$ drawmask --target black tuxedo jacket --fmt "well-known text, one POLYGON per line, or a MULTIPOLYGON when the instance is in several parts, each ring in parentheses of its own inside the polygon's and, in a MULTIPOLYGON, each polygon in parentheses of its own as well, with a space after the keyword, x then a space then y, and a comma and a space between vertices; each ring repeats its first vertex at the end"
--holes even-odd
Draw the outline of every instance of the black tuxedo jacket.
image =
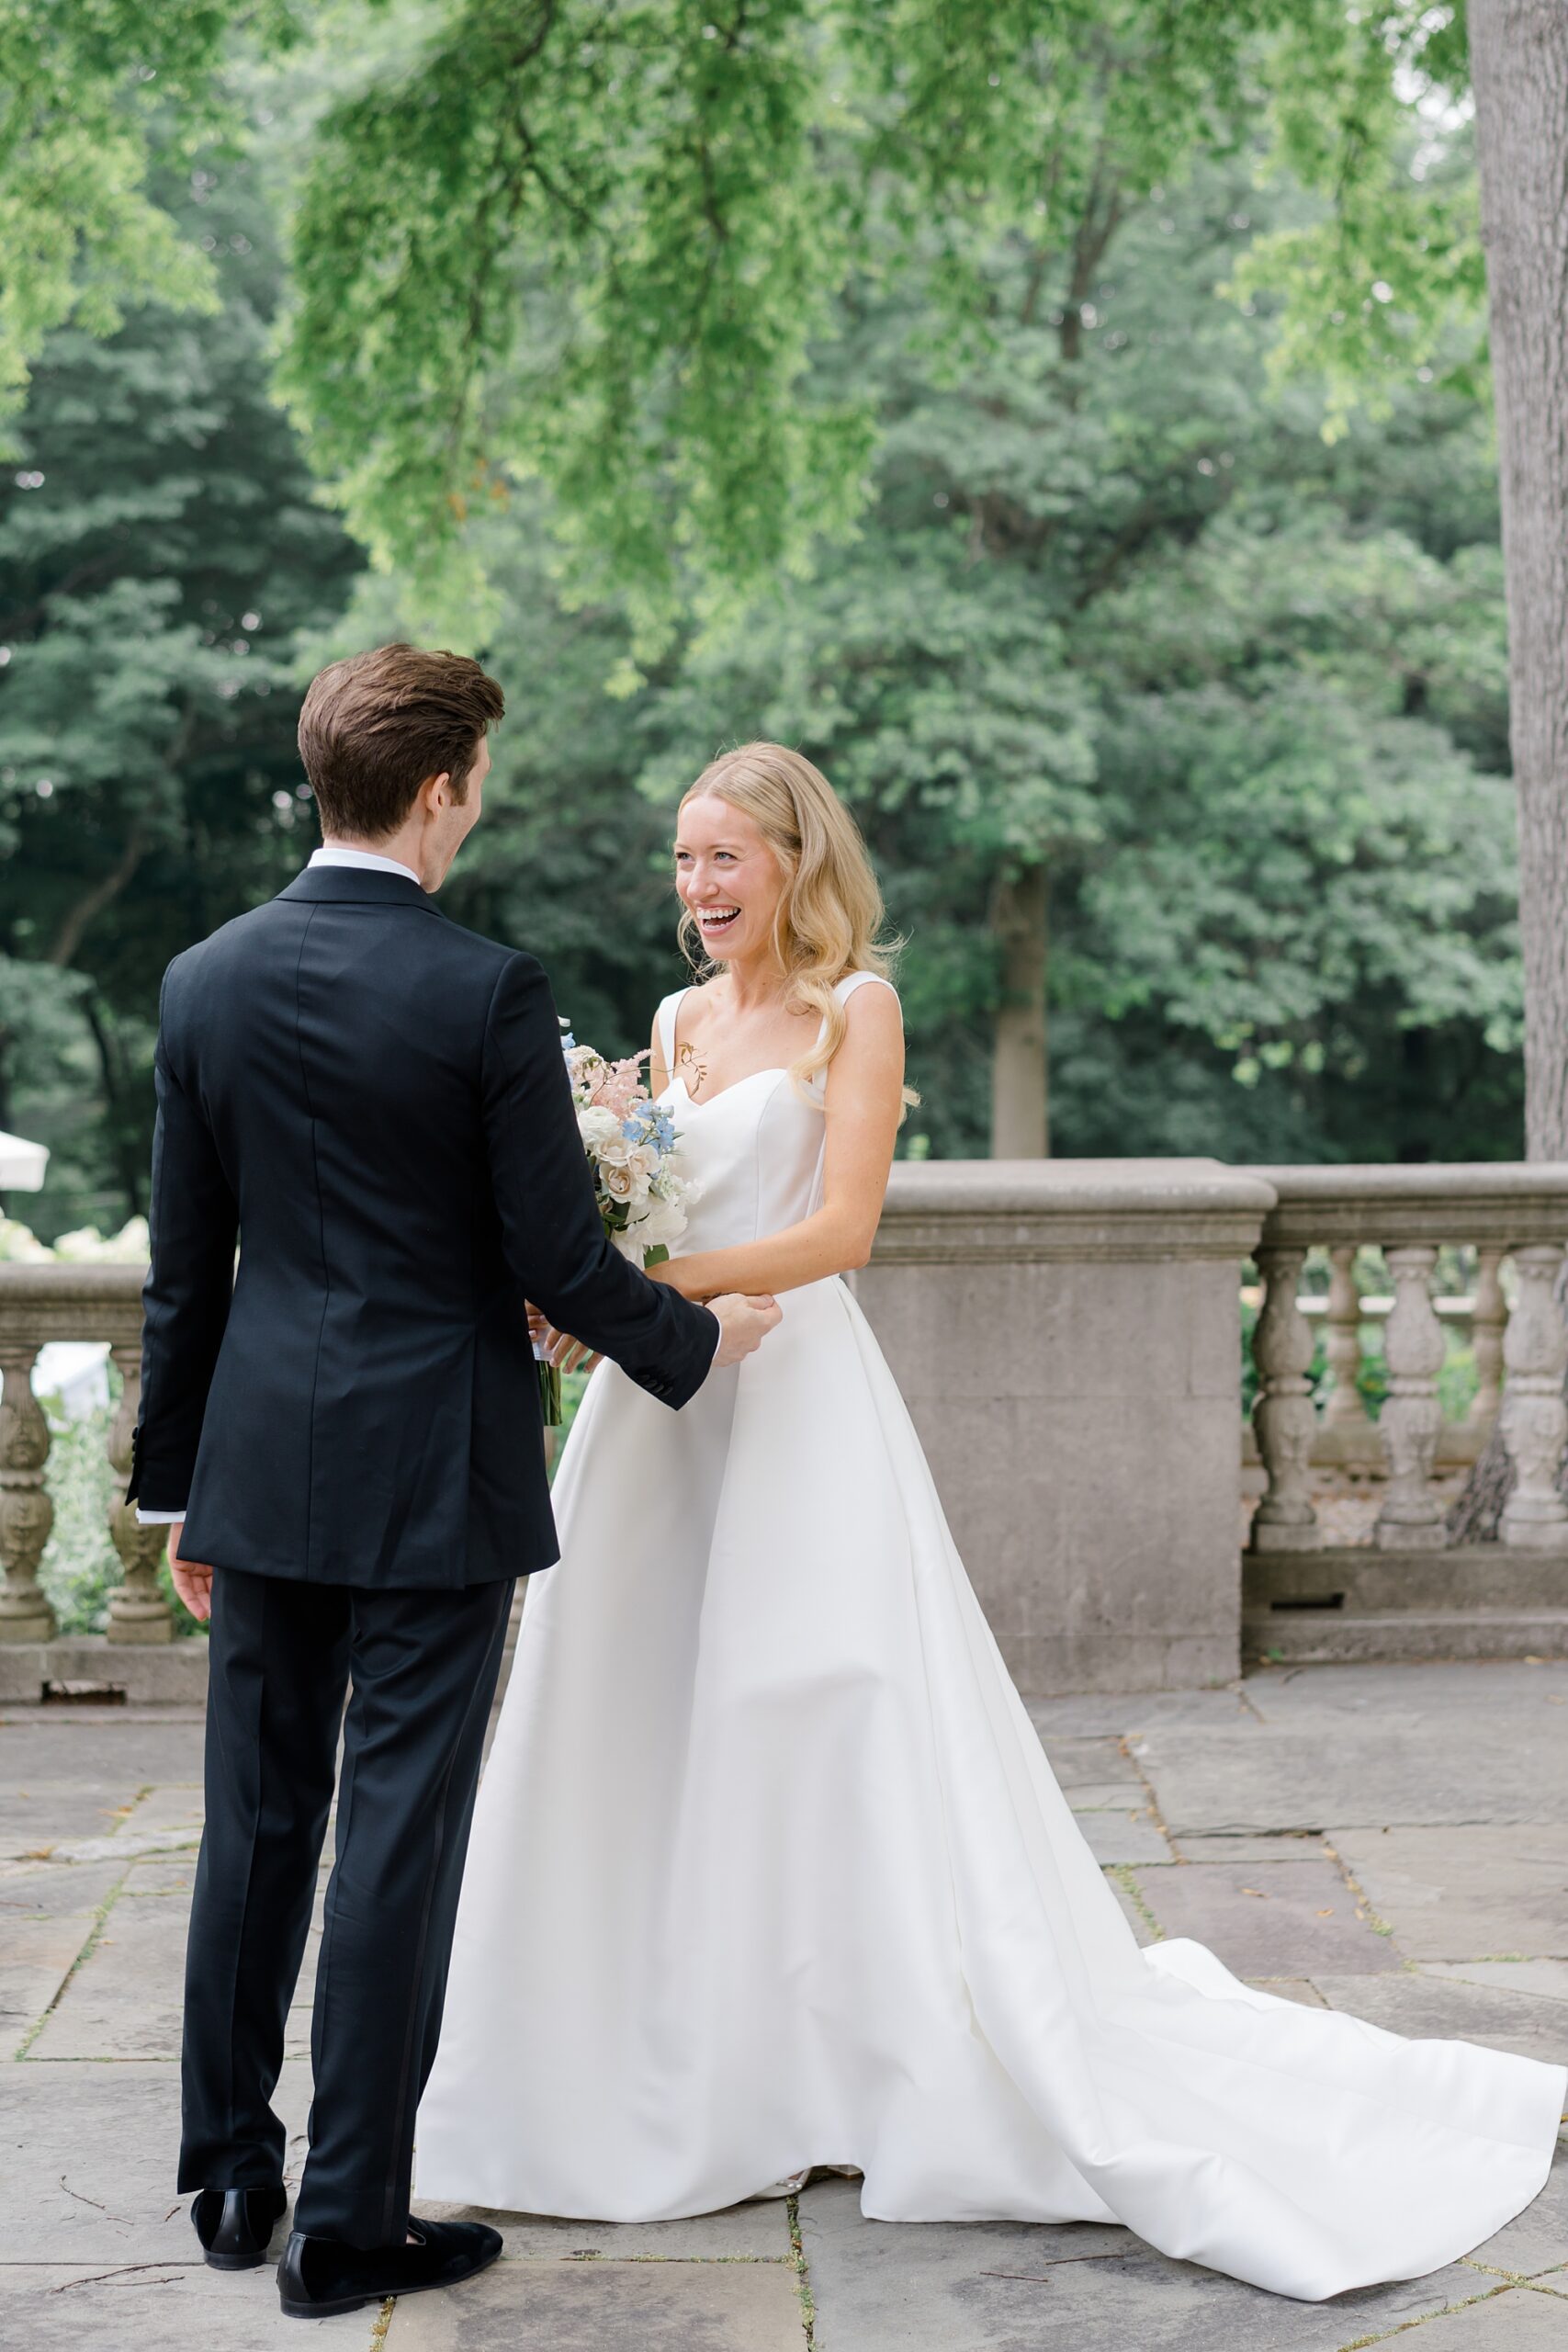
POLYGON ((199 1562, 281 1577, 372 1588, 456 1588, 537 1570, 558 1558, 525 1300, 613 1359, 652 1396, 678 1408, 702 1385, 717 1345, 716 1318, 629 1266, 604 1240, 570 1102, 555 1007, 538 962, 454 925, 413 881, 369 870, 320 866, 173 962, 163 989, 141 1417, 130 1494, 149 1510, 187 1510, 185 1553, 199 1562))

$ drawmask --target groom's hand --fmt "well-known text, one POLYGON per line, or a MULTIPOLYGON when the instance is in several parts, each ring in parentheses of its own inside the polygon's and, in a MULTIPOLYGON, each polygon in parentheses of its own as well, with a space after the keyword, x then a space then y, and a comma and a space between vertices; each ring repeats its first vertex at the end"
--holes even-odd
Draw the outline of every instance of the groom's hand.
POLYGON ((720 1325, 721 1338, 712 1368, 724 1369, 737 1364, 758 1349, 782 1318, 782 1312, 775 1299, 770 1295, 750 1296, 729 1293, 708 1302, 720 1325))
POLYGON ((213 1568, 188 1561, 182 1556, 181 1548, 185 1523, 183 1520, 172 1523, 169 1530, 167 1555, 175 1590, 184 1605, 199 1623, 210 1618, 213 1568))

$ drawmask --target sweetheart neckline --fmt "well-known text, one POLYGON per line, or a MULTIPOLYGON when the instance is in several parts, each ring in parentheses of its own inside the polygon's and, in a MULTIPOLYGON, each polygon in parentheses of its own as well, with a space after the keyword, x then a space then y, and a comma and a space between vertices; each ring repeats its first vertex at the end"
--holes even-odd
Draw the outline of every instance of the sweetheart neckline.
POLYGON ((730 1093, 759 1077, 765 1076, 780 1077, 787 1075, 787 1066, 770 1066, 748 1074, 719 1090, 716 1093, 704 1100, 693 1095, 683 1076, 676 1075, 671 1080, 671 1086, 680 1086, 690 1108, 702 1109, 711 1107, 730 1093))

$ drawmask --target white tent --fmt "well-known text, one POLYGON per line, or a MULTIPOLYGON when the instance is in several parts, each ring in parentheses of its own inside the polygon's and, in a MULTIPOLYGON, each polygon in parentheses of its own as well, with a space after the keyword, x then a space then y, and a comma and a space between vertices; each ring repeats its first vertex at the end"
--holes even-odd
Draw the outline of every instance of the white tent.
POLYGON ((36 1192, 42 1189, 50 1154, 47 1148, 0 1131, 0 1190, 9 1189, 36 1192))

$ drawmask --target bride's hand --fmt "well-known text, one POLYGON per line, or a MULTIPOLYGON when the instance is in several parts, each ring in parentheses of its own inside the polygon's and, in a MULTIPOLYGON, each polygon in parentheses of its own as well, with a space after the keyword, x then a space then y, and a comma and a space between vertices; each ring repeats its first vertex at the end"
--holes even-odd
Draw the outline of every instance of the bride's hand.
POLYGON ((592 1371, 603 1360, 602 1355, 592 1351, 588 1344, 578 1340, 552 1326, 543 1315, 535 1310, 530 1317, 530 1327, 536 1344, 543 1347, 550 1363, 563 1374, 578 1370, 592 1371))

